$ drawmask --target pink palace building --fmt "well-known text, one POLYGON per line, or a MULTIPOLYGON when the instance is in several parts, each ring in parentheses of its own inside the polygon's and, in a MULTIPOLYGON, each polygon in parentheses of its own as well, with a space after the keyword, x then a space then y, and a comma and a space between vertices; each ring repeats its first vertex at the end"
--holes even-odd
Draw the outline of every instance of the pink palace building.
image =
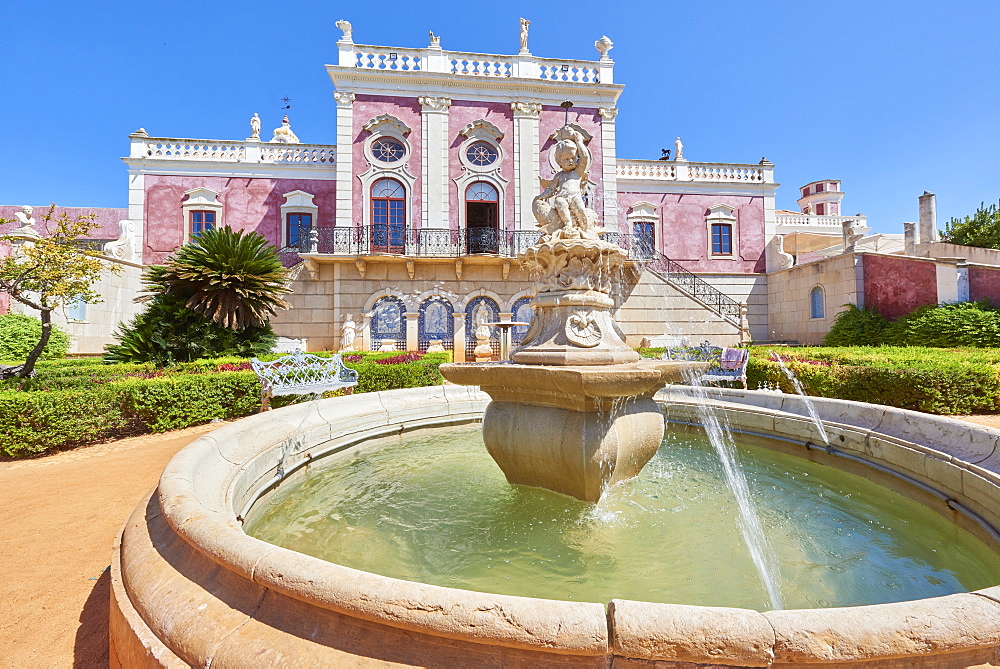
MULTIPOLYGON (((355 44, 349 23, 341 21, 336 64, 326 66, 337 110, 336 145, 303 143, 287 119, 267 137, 255 113, 247 139, 231 141, 154 137, 142 129, 130 135, 128 209, 117 230, 106 230, 109 260, 137 268, 158 263, 192 235, 213 225, 258 231, 277 246, 295 276, 290 308, 273 321, 278 335, 305 340, 307 349, 376 349, 389 339, 401 350, 424 350, 438 341, 461 361, 471 357, 477 326, 503 318, 530 319, 531 279, 520 268, 516 256, 538 238, 530 203, 556 169, 550 154, 553 132, 568 120, 585 135, 591 156, 589 204, 602 216, 608 237, 625 247, 636 262, 619 280, 619 319, 630 344, 712 340, 716 343, 786 340, 818 344, 843 304, 852 303, 894 312, 949 299, 976 299, 1000 291, 995 257, 972 258, 937 242, 932 201, 922 198, 921 226, 906 224, 906 235, 869 235, 864 216, 841 216, 841 182, 827 179, 802 187, 799 212, 776 210, 774 167, 769 161, 729 164, 688 161, 679 137, 670 156, 655 161, 618 158, 616 144, 617 101, 625 85, 616 82, 609 38, 596 41, 597 61, 542 58, 531 54, 524 31, 520 52, 511 56, 445 51, 432 33, 429 46, 414 49, 355 44), (346 342, 344 322, 356 322, 356 339, 346 342), (917 282, 899 287, 903 275, 917 282)), ((109 287, 107 306, 64 316, 82 351, 102 349, 114 324, 135 312, 129 292, 139 289, 134 270, 128 286, 109 287)))

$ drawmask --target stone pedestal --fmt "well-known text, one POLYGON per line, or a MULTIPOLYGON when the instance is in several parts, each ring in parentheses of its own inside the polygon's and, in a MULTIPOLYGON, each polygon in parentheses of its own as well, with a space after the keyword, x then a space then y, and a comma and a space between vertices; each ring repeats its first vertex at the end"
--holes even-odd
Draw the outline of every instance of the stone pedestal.
POLYGON ((651 396, 668 382, 681 380, 682 370, 695 363, 674 361, 644 360, 636 363, 598 366, 546 366, 511 364, 446 364, 439 368, 446 379, 460 385, 478 385, 493 398, 484 416, 483 434, 487 449, 511 483, 543 487, 590 502, 597 502, 609 486, 637 475, 659 447, 664 433, 664 418, 651 396))

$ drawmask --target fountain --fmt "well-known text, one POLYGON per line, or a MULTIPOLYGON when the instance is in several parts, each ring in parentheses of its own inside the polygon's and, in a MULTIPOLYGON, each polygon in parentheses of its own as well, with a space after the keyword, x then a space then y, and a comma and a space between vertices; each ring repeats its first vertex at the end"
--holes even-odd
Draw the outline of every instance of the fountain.
MULTIPOLYGON (((966 666, 1000 661, 1000 559, 1000 432, 909 411, 817 398, 809 408, 798 396, 663 385, 681 377, 685 363, 638 360, 612 319, 611 285, 626 260, 620 248, 603 240, 596 216, 583 202, 589 153, 568 123, 557 132, 556 159, 561 169, 534 202, 543 237, 521 257, 538 275, 531 328, 509 363, 448 365, 441 371, 457 384, 355 395, 296 405, 243 419, 199 438, 170 461, 155 491, 136 508, 119 535, 111 562, 111 667, 220 666, 520 666, 526 667, 691 666, 929 667, 966 666), (653 599, 641 578, 650 565, 636 564, 626 577, 636 576, 625 593, 610 586, 582 602, 551 586, 546 595, 429 583, 417 576, 395 578, 373 572, 371 554, 405 553, 397 539, 350 528, 342 543, 356 543, 362 563, 352 567, 268 542, 246 532, 243 523, 324 463, 369 466, 388 442, 431 428, 469 432, 482 419, 484 442, 507 481, 535 487, 512 486, 472 471, 414 480, 407 492, 418 497, 456 492, 458 502, 440 515, 493 517, 496 506, 474 496, 487 487, 517 501, 532 495, 547 509, 601 508, 590 504, 640 486, 610 486, 636 476, 661 444, 665 419, 683 430, 706 424, 704 405, 710 405, 743 440, 823 468, 857 474, 930 509, 943 542, 969 541, 966 562, 985 569, 976 590, 964 583, 907 602, 887 599, 861 606, 775 610, 725 598, 708 607, 676 603, 677 582, 666 584, 653 599)), ((390 472, 435 472, 444 460, 469 462, 468 453, 448 456, 431 432, 419 455, 405 441, 375 502, 394 500, 403 488, 390 472)), ((659 574, 683 563, 714 558, 732 570, 733 550, 712 545, 651 570, 659 574)), ((448 547, 432 535, 426 545, 448 565, 449 553, 465 550, 464 538, 448 547)), ((498 539, 475 520, 468 535, 486 541, 487 563, 498 539)), ((642 524, 614 533, 631 535, 665 553, 642 524)), ((363 470, 344 488, 353 492, 379 482, 363 470)), ((664 497, 657 486, 639 478, 650 499, 664 497)), ((777 489, 788 470, 779 466, 770 478, 777 489)), ((800 563, 804 582, 814 578, 813 564, 800 563)), ((552 513, 529 519, 528 526, 555 521, 552 513)), ((652 507, 628 498, 625 505, 640 513, 652 507)), ((337 515, 339 511, 307 508, 306 516, 337 515)), ((427 518, 402 527, 438 528, 427 518)), ((503 532, 518 524, 505 516, 498 522, 503 532)), ((919 523, 903 533, 919 543, 919 523)), ((377 506, 373 525, 388 522, 377 506)), ((824 534, 836 535, 843 528, 834 522, 824 534)), ((558 560, 528 556, 562 569, 558 560)), ((512 564, 509 578, 520 579, 520 567, 512 564)), ((547 525, 538 533, 558 537, 547 525)))
POLYGON ((628 346, 613 316, 612 283, 627 261, 627 253, 617 245, 603 240, 597 213, 584 202, 591 156, 581 133, 568 122, 553 134, 552 156, 561 169, 551 180, 543 180, 544 191, 534 199, 532 207, 542 238, 518 258, 535 276, 534 316, 521 346, 512 353, 513 364, 451 364, 440 367, 444 377, 456 384, 478 386, 493 398, 484 416, 483 433, 487 449, 511 483, 543 487, 595 503, 609 486, 636 476, 657 450, 664 434, 663 418, 652 396, 668 382, 679 380, 690 362, 644 360, 628 346))

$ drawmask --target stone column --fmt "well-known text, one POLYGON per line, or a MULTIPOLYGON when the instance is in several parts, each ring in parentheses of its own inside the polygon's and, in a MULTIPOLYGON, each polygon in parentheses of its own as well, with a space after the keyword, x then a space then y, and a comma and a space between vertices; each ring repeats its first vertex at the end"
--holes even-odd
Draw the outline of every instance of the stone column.
POLYGON ((514 150, 515 230, 531 230, 535 228, 534 218, 531 212, 532 199, 540 192, 538 155, 540 151, 539 132, 539 115, 542 107, 540 103, 515 101, 511 103, 514 121, 514 150))
POLYGON ((448 194, 448 111, 452 100, 446 97, 419 96, 418 101, 421 105, 422 149, 422 176, 423 186, 422 209, 422 226, 431 229, 447 229, 449 217, 448 194))
POLYGON ((406 338, 406 351, 417 351, 419 348, 418 338, 419 339, 419 320, 420 313, 419 312, 405 312, 404 316, 406 320, 405 332, 406 338))
POLYGON ((335 226, 350 228, 353 224, 354 203, 353 193, 353 105, 356 95, 351 92, 337 91, 333 94, 337 104, 337 129, 336 170, 337 177, 336 198, 337 206, 335 226))
POLYGON ((619 221, 617 195, 616 127, 615 120, 619 110, 615 107, 606 108, 602 107, 598 109, 602 120, 601 125, 601 140, 603 164, 603 174, 604 204, 602 213, 604 226, 612 230, 619 230, 619 221))
POLYGON ((466 346, 465 317, 465 312, 453 312, 454 324, 454 339, 453 358, 455 362, 466 362, 465 350, 466 346))
POLYGON ((926 243, 939 241, 936 219, 936 199, 935 194, 925 191, 923 195, 919 196, 919 223, 920 227, 919 232, 918 243, 926 243))

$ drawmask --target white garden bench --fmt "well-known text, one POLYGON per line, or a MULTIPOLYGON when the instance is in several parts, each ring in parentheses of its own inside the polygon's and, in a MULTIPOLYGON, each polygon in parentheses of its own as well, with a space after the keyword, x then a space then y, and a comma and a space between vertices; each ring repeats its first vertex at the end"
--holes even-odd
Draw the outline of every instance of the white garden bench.
POLYGON ((723 382, 739 382, 743 388, 747 388, 746 372, 749 360, 749 350, 740 348, 728 348, 713 346, 707 341, 700 345, 693 347, 668 347, 664 352, 662 359, 708 362, 713 363, 707 370, 698 377, 699 382, 704 385, 718 385, 723 382))
POLYGON ((328 358, 300 352, 284 356, 269 362, 265 362, 255 358, 251 360, 251 367, 262 383, 261 412, 270 410, 270 399, 275 396, 284 395, 303 395, 308 394, 320 396, 323 392, 345 388, 350 392, 358 382, 358 371, 345 367, 339 353, 328 358))

